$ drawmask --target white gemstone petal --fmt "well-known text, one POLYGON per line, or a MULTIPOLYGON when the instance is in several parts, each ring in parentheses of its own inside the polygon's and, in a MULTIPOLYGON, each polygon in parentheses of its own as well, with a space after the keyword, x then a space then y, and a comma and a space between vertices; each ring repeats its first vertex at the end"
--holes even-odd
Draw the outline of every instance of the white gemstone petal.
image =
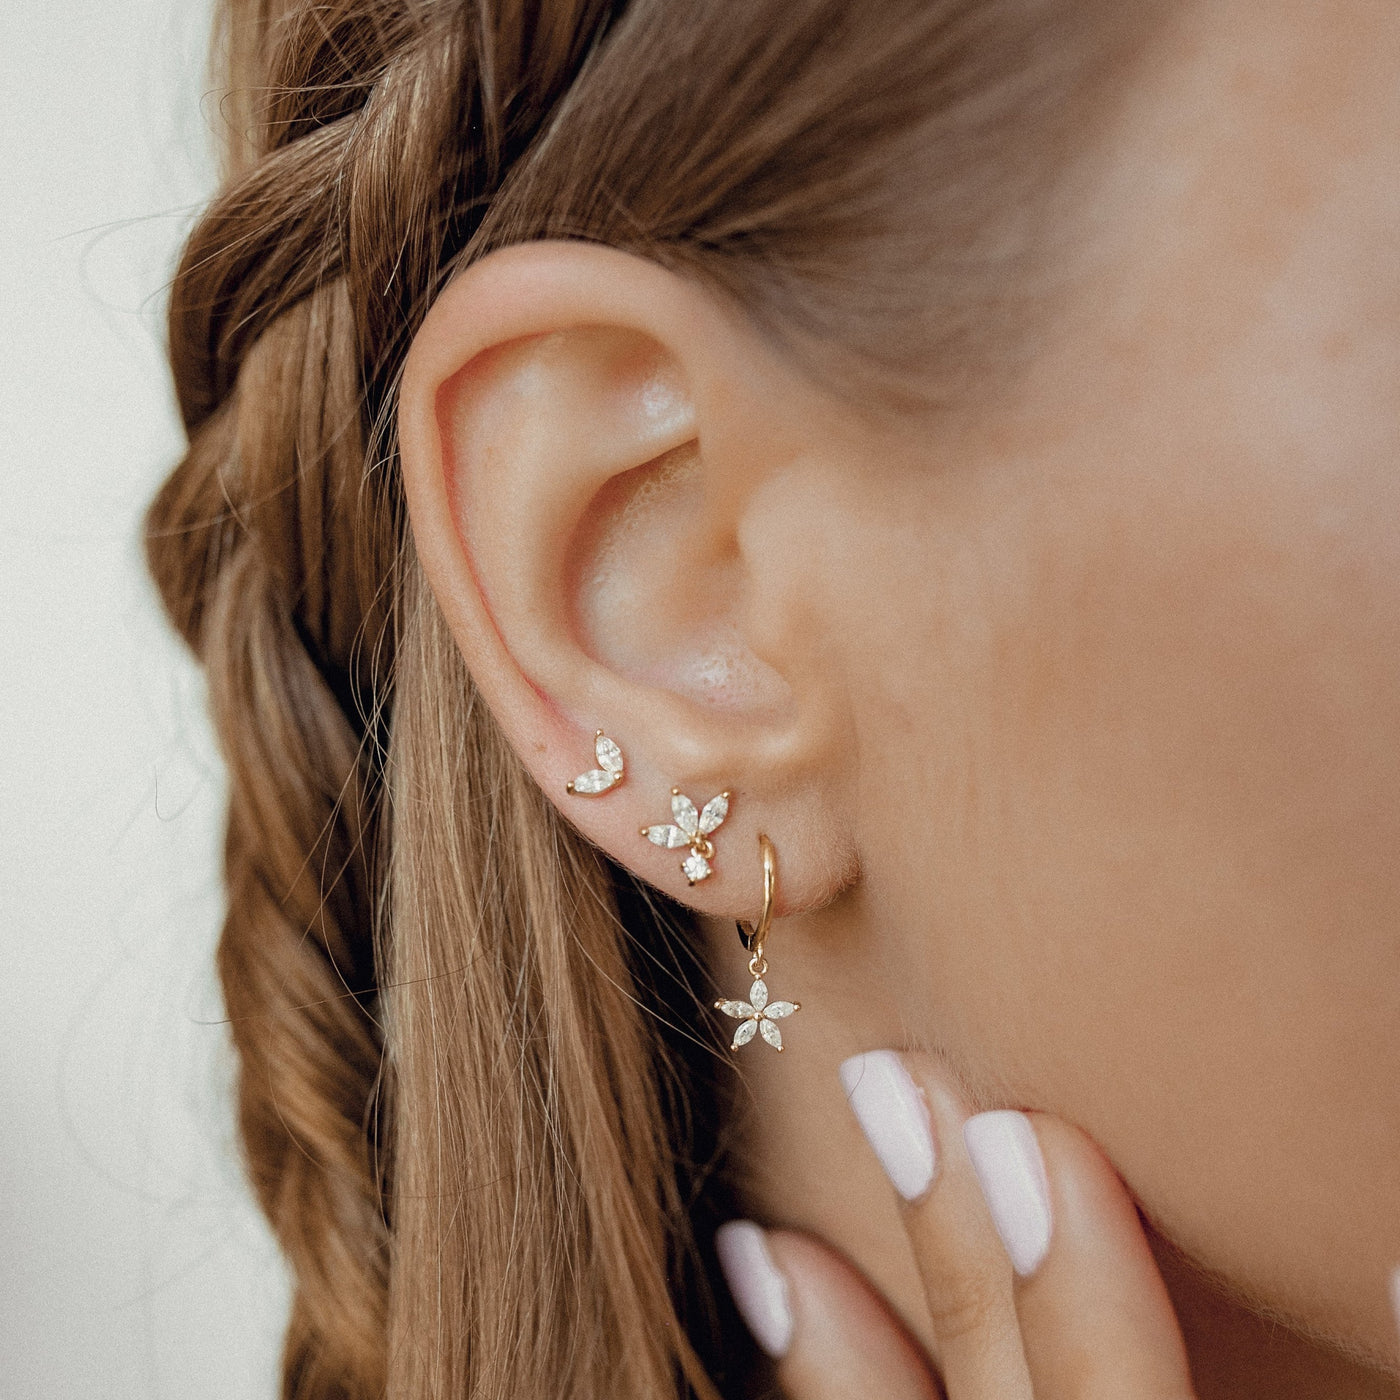
POLYGON ((768 993, 766 985, 762 979, 756 979, 753 983, 751 988, 750 999, 755 1009, 761 1011, 766 1007, 768 999, 768 993))
POLYGON ((661 824, 646 828, 645 835, 652 844, 670 849, 680 848, 689 844, 689 837, 676 826, 669 824, 661 824))
POLYGON ((760 1023, 752 1019, 747 1019, 740 1023, 736 1028, 730 1049, 737 1049, 752 1040, 760 1023))
POLYGON ((698 814, 692 801, 683 794, 677 793, 672 795, 671 806, 674 822, 690 836, 696 835, 698 828, 698 814))
POLYGON ((606 790, 612 786, 616 780, 613 774, 599 770, 592 770, 573 779, 573 792, 580 794, 595 794, 606 790))
POLYGON ((595 753, 597 761, 601 768, 620 778, 624 769, 624 759, 619 746, 611 739, 601 734, 595 741, 595 753))
POLYGON ((722 823, 728 814, 729 800, 725 793, 711 799, 705 806, 699 817, 698 828, 700 834, 707 835, 716 830, 722 823))
POLYGON ((740 1000, 730 1000, 719 1003, 718 1009, 728 1016, 739 1019, 752 1019, 755 1014, 755 1008, 748 1003, 740 1000))
POLYGON ((759 1030, 766 1042, 776 1049, 782 1049, 782 1036, 780 1028, 766 1018, 758 1022, 759 1030))
POLYGON ((691 883, 697 883, 711 875, 711 864, 702 856, 697 853, 693 853, 683 861, 681 869, 691 883))
POLYGON ((797 1008, 794 1003, 782 1000, 769 1002, 764 1009, 765 1017, 773 1019, 780 1019, 785 1018, 793 1014, 797 1008))

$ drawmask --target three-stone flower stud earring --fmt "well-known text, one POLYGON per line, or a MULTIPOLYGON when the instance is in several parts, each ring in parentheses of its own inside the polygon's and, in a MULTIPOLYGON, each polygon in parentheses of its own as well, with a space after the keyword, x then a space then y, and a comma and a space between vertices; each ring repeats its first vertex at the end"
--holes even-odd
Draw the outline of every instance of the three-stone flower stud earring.
POLYGON ((691 887, 711 875, 715 850, 709 838, 724 821, 728 813, 731 794, 727 790, 712 798, 700 809, 676 787, 671 788, 671 806, 673 822, 640 827, 640 834, 654 845, 669 849, 690 848, 690 852, 681 864, 681 869, 691 887))
POLYGON ((566 783, 566 791, 572 795, 598 795, 611 790, 622 782, 625 774, 625 765, 622 751, 615 741, 605 735, 604 730, 598 729, 595 738, 595 756, 598 767, 582 774, 566 783))
POLYGON ((778 1022, 800 1010, 800 1003, 781 1000, 770 1000, 764 977, 768 966, 764 953, 764 943, 770 931, 776 894, 777 866, 775 848, 767 836, 761 833, 758 838, 763 863, 764 890, 762 911, 757 926, 738 921, 737 926, 741 943, 750 954, 749 971, 753 979, 748 1000, 716 1000, 714 1007, 738 1022, 729 1050, 736 1051, 759 1035, 779 1053, 784 1049, 781 1029, 778 1022))

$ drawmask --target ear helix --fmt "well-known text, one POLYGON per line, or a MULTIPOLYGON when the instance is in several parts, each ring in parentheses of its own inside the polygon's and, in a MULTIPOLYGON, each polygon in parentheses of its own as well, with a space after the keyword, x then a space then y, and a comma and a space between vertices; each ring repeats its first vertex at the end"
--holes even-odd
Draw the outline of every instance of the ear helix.
POLYGON ((604 730, 598 729, 595 738, 595 757, 599 766, 566 783, 566 791, 572 795, 598 795, 610 791, 621 783, 625 775, 625 764, 622 751, 615 741, 605 735, 604 730))

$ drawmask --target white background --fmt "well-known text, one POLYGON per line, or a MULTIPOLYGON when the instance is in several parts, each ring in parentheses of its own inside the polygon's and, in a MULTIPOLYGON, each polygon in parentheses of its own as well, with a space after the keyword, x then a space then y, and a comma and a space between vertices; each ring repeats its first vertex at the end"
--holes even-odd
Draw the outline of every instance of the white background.
POLYGON ((273 1395, 286 1288, 277 1256, 243 1185, 231 1128, 228 1043, 211 962, 220 909, 218 851, 223 779, 203 715, 199 676, 161 619, 138 555, 140 512, 181 445, 161 352, 163 292, 181 236, 212 182, 209 129, 218 107, 206 95, 207 0, 4 0, 0 5, 0 993, 0 1393, 6 1400, 261 1399, 273 1395))

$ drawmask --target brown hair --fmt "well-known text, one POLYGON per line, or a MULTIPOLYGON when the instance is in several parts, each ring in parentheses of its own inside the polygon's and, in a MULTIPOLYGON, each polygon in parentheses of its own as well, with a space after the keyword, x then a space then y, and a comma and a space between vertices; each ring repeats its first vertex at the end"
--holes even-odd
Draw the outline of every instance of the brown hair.
POLYGON ((593 1400, 712 1394, 713 1318, 684 1307, 696 1189, 714 1104, 655 1011, 668 1000, 684 1013, 695 972, 652 904, 559 818, 503 743, 415 565, 397 478, 393 422, 396 375, 424 312, 451 273, 498 246, 545 237, 593 239, 655 259, 733 299, 815 373, 902 392, 964 395, 1007 358, 1009 330, 1026 325, 1071 100, 1104 65, 1107 0, 390 0, 226 0, 221 29, 228 135, 226 184, 192 234, 172 289, 170 352, 190 446, 149 513, 149 561, 169 613, 202 660, 231 779, 225 863, 229 902, 218 962, 240 1065, 240 1123, 252 1181, 295 1274, 283 1394, 302 1398, 570 1396, 593 1400))

